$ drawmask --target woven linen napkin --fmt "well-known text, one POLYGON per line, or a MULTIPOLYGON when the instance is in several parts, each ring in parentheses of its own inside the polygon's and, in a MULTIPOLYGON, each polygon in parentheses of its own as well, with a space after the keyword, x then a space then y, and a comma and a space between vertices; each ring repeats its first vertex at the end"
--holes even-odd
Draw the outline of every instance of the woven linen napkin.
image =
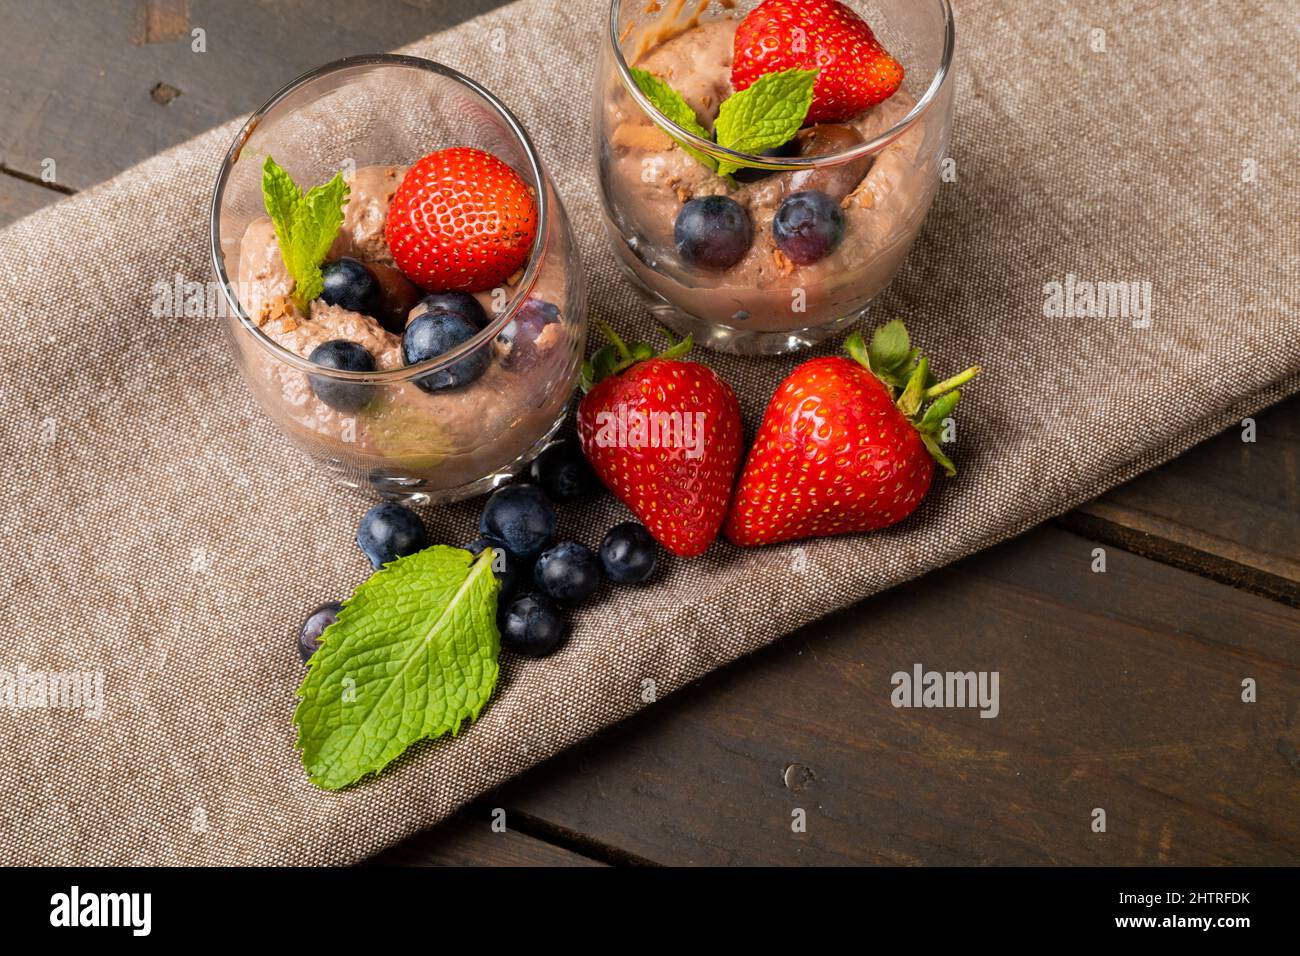
MULTIPOLYGON (((366 502, 334 487, 281 437, 243 387, 217 321, 151 318, 152 286, 161 279, 208 280, 207 201, 236 120, 0 232, 0 450, 4 464, 4 546, 0 550, 0 668, 13 673, 84 671, 103 674, 102 711, 0 708, 0 862, 8 864, 337 864, 358 860, 444 818, 462 803, 642 707, 646 678, 663 695, 813 619, 1018 533, 1178 454, 1245 415, 1300 390, 1297 277, 1300 273, 1295 10, 1286 0, 1174 4, 985 0, 958 4, 957 114, 952 169, 917 245, 874 317, 902 316, 942 373, 978 362, 985 370, 958 409, 957 480, 942 480, 913 519, 882 533, 747 551, 720 544, 697 561, 673 561, 651 587, 615 590, 577 617, 569 645, 545 661, 504 660, 502 683, 479 721, 455 739, 419 745, 381 776, 340 794, 313 789, 298 762, 291 716, 303 671, 293 635, 306 609, 349 593, 368 573, 351 539, 366 502), (1045 317, 1045 287, 1067 280, 1150 283, 1150 320, 1045 317)), ((591 312, 632 333, 648 333, 648 319, 616 271, 599 223, 589 122, 592 66, 607 12, 603 1, 523 0, 408 48, 467 72, 503 97, 530 130, 573 218, 587 268, 591 312)), ((751 430, 773 388, 796 361, 708 358, 736 388, 751 430)), ((562 514, 562 533, 590 542, 625 512, 611 499, 562 514)), ((473 535, 476 504, 425 511, 433 540, 457 543, 473 535)))

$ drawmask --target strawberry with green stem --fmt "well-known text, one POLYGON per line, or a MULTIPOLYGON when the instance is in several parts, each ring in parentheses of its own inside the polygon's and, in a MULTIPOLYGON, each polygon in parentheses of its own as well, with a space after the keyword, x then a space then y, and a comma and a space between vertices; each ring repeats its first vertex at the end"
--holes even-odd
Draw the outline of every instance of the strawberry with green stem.
POLYGON ((936 380, 925 357, 911 343, 902 321, 894 320, 875 332, 869 347, 856 332, 845 343, 849 357, 821 357, 801 364, 782 382, 771 399, 741 475, 724 530, 727 539, 740 546, 756 546, 797 539, 876 530, 897 523, 913 513, 929 490, 936 462, 949 476, 956 473, 952 462, 940 447, 940 433, 960 398, 959 388, 979 373, 977 366, 943 381, 936 380))
POLYGON ((669 552, 686 557, 702 554, 715 539, 725 517, 741 455, 742 427, 738 402, 732 388, 707 366, 684 360, 692 345, 691 337, 676 342, 669 336, 668 348, 658 354, 647 344, 628 345, 604 322, 596 322, 610 343, 598 350, 584 366, 581 383, 586 393, 579 406, 577 420, 580 443, 596 474, 669 552))

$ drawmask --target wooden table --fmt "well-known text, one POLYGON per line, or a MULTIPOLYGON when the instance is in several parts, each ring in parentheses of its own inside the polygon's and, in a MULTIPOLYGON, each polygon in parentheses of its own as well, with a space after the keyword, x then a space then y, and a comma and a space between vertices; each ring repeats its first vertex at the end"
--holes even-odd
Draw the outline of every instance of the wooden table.
MULTIPOLYGON (((1176 460, 1021 538, 807 627, 481 799, 450 822, 381 855, 377 862, 423 864, 975 864, 1300 863, 1300 399, 1257 415, 1254 444, 1236 427, 1176 460), (1001 671, 1004 707, 999 720, 979 720, 971 711, 894 709, 877 678, 896 669, 901 657, 1001 671), (506 809, 507 832, 489 827, 494 808, 506 809), (1094 807, 1106 811, 1106 833, 1093 832, 1094 807), (805 811, 807 832, 792 833, 792 813, 805 811), (1241 701, 1246 678, 1256 682, 1257 702, 1241 701), (1106 572, 1092 570, 1097 548, 1105 548, 1106 572)), ((147 156, 259 105, 269 92, 306 69, 346 54, 395 47, 491 8, 494 0, 63 0, 11 3, 0 36, 0 225, 107 178, 147 156), (191 53, 190 30, 206 30, 207 53, 191 53), (57 184, 40 180, 45 158, 56 160, 57 184)))

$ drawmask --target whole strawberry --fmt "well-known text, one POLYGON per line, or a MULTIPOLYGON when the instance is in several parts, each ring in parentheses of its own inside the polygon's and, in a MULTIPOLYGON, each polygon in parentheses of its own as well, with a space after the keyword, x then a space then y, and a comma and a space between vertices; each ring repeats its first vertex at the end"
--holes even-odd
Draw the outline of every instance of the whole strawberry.
POLYGON ((409 169, 393 196, 384 231, 396 265, 409 279, 430 291, 485 291, 498 285, 525 265, 537 230, 537 210, 530 188, 512 168, 490 153, 470 147, 453 147, 428 154, 409 169))
POLYGON ((732 83, 737 92, 747 88, 765 74, 796 68, 820 70, 807 122, 831 123, 849 119, 893 95, 902 83, 904 68, 879 44, 869 26, 856 13, 835 0, 764 0, 743 19, 735 35, 732 83))
POLYGON ((690 336, 656 356, 648 345, 637 345, 630 350, 608 326, 598 323, 612 344, 600 349, 583 368, 583 386, 587 393, 578 408, 577 425, 582 448, 597 475, 668 551, 686 558, 702 554, 714 540, 724 520, 741 454, 742 427, 738 402, 730 386, 706 365, 680 360, 691 348, 690 336))
POLYGON ((974 367, 944 382, 933 382, 927 360, 911 347, 904 325, 896 320, 877 330, 869 349, 855 332, 845 344, 851 358, 822 357, 801 364, 781 383, 770 402, 741 475, 724 530, 727 539, 740 546, 754 546, 798 539, 876 530, 901 521, 917 508, 930 486, 936 461, 951 475, 956 471, 939 446, 939 436, 961 395, 956 389, 980 371, 974 367))

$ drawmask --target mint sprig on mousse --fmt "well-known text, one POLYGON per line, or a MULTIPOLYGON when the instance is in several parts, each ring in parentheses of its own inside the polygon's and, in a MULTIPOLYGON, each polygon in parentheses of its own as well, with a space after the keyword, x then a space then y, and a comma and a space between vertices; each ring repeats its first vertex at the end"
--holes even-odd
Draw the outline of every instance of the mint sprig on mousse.
MULTIPOLYGON (((791 69, 765 75, 746 89, 731 95, 721 104, 715 126, 715 134, 718 145, 740 152, 755 154, 781 146, 794 137, 803 125, 812 104, 814 87, 820 71, 791 69)), ((639 88, 662 114, 679 126, 705 139, 713 139, 682 95, 665 81, 643 70, 632 68, 631 73, 639 88)), ((691 155, 722 176, 728 176, 742 168, 741 164, 715 160, 680 141, 675 140, 691 155)))
POLYGON ((350 191, 341 172, 328 182, 305 193, 269 154, 264 162, 262 183, 265 208, 273 223, 282 258, 295 283, 293 298, 299 309, 306 311, 310 302, 322 293, 324 282, 320 266, 338 234, 344 219, 343 209, 350 191))

